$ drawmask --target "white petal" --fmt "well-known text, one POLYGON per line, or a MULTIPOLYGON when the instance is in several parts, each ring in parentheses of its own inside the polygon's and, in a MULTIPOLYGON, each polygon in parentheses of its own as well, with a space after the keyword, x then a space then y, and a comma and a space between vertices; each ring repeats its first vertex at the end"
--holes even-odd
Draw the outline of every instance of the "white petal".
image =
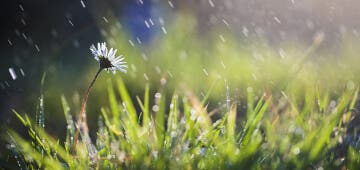
POLYGON ((113 54, 113 48, 111 48, 108 53, 108 57, 109 59, 112 58, 113 54))

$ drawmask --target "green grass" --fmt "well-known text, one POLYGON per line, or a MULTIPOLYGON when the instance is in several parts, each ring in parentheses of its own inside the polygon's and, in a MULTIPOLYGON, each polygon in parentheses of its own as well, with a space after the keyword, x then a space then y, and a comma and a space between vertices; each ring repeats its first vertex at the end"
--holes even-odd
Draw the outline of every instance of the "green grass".
MULTIPOLYGON (((13 111, 29 134, 23 137, 9 128, 6 133, 12 160, 22 169, 149 169, 315 169, 321 167, 325 169, 360 169, 360 149, 354 138, 358 136, 357 129, 352 126, 358 117, 359 72, 357 50, 353 48, 350 40, 341 47, 338 54, 324 53, 320 57, 321 42, 314 41, 308 48, 297 45, 284 45, 281 50, 262 44, 260 40, 246 44, 232 39, 230 34, 224 34, 225 42, 220 41, 218 37, 219 30, 214 30, 212 34, 204 38, 197 37, 196 24, 193 20, 179 17, 172 27, 167 29, 168 34, 155 42, 147 49, 129 46, 124 33, 114 31, 108 39, 123 53, 130 65, 129 74, 116 76, 102 74, 96 83, 89 104, 88 115, 97 117, 97 132, 91 134, 96 151, 95 156, 88 153, 89 143, 78 142, 77 149, 73 154, 72 149, 75 130, 74 117, 78 112, 78 103, 68 100, 72 94, 63 95, 56 93, 59 87, 49 86, 49 95, 41 93, 41 98, 35 120, 24 114, 13 111), (67 123, 65 137, 46 133, 44 115, 48 114, 44 108, 44 101, 50 105, 62 106, 64 115, 62 121, 67 123), (145 60, 143 54, 148 55, 145 60)), ((85 87, 90 75, 77 79, 85 87)), ((90 67, 89 75, 93 73, 96 69, 90 67)), ((89 121, 90 126, 96 124, 89 121)), ((55 114, 62 112, 57 109, 55 114)))
MULTIPOLYGON (((66 99, 62 96, 62 103, 67 123, 66 141, 60 141, 48 135, 38 123, 33 123, 28 116, 22 116, 14 110, 14 112, 27 130, 31 140, 27 141, 12 130, 8 130, 8 141, 14 145, 13 149, 24 169, 48 168, 63 169, 89 169, 90 167, 98 169, 166 169, 236 169, 240 168, 265 169, 299 169, 319 167, 330 168, 328 167, 356 166, 360 158, 358 151, 350 147, 349 156, 345 155, 347 161, 336 164, 336 151, 331 149, 338 145, 338 140, 343 134, 333 134, 333 128, 342 126, 342 117, 354 107, 357 96, 358 90, 345 90, 342 95, 336 100, 337 104, 329 108, 329 101, 324 97, 315 95, 316 93, 307 92, 306 96, 311 96, 314 100, 305 102, 302 107, 296 107, 300 103, 295 103, 288 97, 275 98, 268 94, 264 94, 259 100, 251 99, 246 112, 246 117, 241 120, 237 119, 237 111, 236 104, 232 104, 231 108, 218 113, 222 116, 217 120, 212 120, 205 106, 206 101, 201 101, 190 92, 178 93, 173 94, 170 103, 166 102, 162 92, 160 97, 155 98, 155 104, 159 109, 151 110, 149 104, 149 86, 146 86, 144 97, 137 100, 141 108, 141 114, 137 114, 124 84, 119 78, 115 87, 109 86, 109 106, 101 109, 96 137, 96 156, 92 157, 88 155, 87 148, 84 143, 80 143, 75 154, 71 154, 71 149, 75 130, 66 99), (275 103, 280 100, 284 100, 288 104, 281 109, 283 113, 276 111, 279 106, 275 103), (115 96, 120 96, 122 100, 117 100, 115 96), (325 108, 321 112, 321 107, 325 108)), ((252 96, 250 90, 248 96, 252 96)))

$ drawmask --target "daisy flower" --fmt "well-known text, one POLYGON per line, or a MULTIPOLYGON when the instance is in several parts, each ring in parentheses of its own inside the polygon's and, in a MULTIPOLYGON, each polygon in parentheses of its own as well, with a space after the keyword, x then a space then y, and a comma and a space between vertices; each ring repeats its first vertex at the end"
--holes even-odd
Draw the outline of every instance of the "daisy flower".
POLYGON ((87 89, 83 98, 79 115, 79 119, 77 125, 77 129, 75 135, 75 139, 72 147, 74 154, 76 151, 76 146, 81 131, 83 142, 85 143, 89 150, 89 154, 90 156, 96 154, 93 148, 94 148, 89 136, 89 132, 86 117, 86 110, 87 100, 89 96, 91 90, 97 78, 102 70, 111 71, 114 73, 118 70, 124 73, 126 73, 127 64, 124 60, 124 58, 122 55, 115 57, 117 50, 112 48, 109 51, 108 49, 105 42, 102 43, 98 43, 97 45, 97 49, 94 44, 90 46, 90 50, 92 53, 94 57, 99 63, 99 68, 98 70, 87 89), (90 153, 91 149, 93 151, 90 153))
POLYGON ((116 54, 117 50, 112 48, 109 51, 108 49, 105 42, 101 43, 98 43, 96 49, 95 45, 91 45, 90 47, 90 51, 91 51, 94 57, 99 63, 99 65, 101 69, 105 69, 107 71, 111 71, 114 73, 118 70, 124 73, 126 73, 127 64, 124 60, 124 57, 121 55, 116 57, 116 54))

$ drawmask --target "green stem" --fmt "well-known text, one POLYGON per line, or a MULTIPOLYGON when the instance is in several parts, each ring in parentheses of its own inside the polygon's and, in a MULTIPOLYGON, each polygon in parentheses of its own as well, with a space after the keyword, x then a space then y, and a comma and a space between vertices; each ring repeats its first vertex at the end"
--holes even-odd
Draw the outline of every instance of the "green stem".
POLYGON ((84 134, 88 134, 88 128, 86 114, 86 107, 88 98, 91 90, 96 80, 100 73, 103 69, 104 68, 100 67, 95 76, 91 82, 89 86, 85 92, 84 98, 83 98, 79 115, 79 118, 77 128, 75 135, 73 148, 73 152, 74 154, 76 150, 76 146, 78 139, 80 131, 80 127, 82 129, 84 134))

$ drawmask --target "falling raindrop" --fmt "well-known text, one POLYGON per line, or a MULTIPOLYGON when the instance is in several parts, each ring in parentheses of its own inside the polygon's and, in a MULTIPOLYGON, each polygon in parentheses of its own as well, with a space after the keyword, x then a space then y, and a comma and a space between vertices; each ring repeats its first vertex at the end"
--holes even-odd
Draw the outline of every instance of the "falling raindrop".
POLYGON ((168 75, 172 78, 173 78, 173 74, 169 71, 167 71, 168 75))
POLYGON ((86 6, 83 0, 80 0, 81 6, 84 8, 86 8, 86 6))
POLYGON ((9 70, 10 75, 13 80, 16 80, 17 78, 17 76, 14 69, 10 67, 9 70))
POLYGON ((25 76, 25 74, 22 68, 20 68, 21 75, 24 76, 25 76))
POLYGON ((21 19, 21 23, 24 25, 26 25, 26 23, 24 19, 22 17, 21 19))
POLYGON ((161 28, 164 34, 167 34, 167 32, 164 26, 161 27, 161 28))
POLYGON ((256 74, 254 73, 252 73, 252 76, 255 81, 258 80, 256 74))
POLYGON ((174 8, 174 6, 172 2, 170 1, 168 1, 169 6, 172 8, 174 8))
POLYGON ((210 5, 210 6, 214 8, 215 6, 215 5, 212 0, 208 0, 208 1, 210 5))
POLYGON ((17 29, 14 30, 14 31, 17 36, 20 36, 20 31, 17 29))
POLYGON ((223 43, 224 42, 226 41, 223 35, 221 34, 220 33, 219 37, 223 43))
POLYGON ((286 53, 281 47, 279 50, 279 54, 282 59, 285 59, 286 57, 286 53))
POLYGON ((161 17, 159 17, 158 20, 161 25, 164 25, 164 19, 161 17))
POLYGON ((144 53, 141 54, 141 55, 146 62, 148 59, 147 55, 144 53))
POLYGON ((37 51, 40 52, 40 49, 38 45, 36 44, 34 45, 37 51))
POLYGON ((147 20, 144 20, 144 22, 147 28, 150 28, 150 26, 147 20))
POLYGON ((73 28, 74 26, 73 22, 69 19, 68 20, 69 23, 73 28))
POLYGON ((222 19, 222 22, 228 27, 229 27, 229 23, 224 19, 222 19))
POLYGON ((24 11, 24 9, 22 5, 20 3, 19 8, 22 10, 20 11, 24 11))
POLYGON ((108 23, 109 22, 107 18, 106 17, 102 17, 105 22, 108 23))
POLYGON ((221 64, 224 69, 226 69, 226 67, 223 61, 221 61, 221 64))
POLYGON ((139 45, 140 44, 141 46, 142 42, 138 36, 136 39, 139 45))
POLYGON ((274 19, 277 23, 281 24, 281 22, 279 18, 278 17, 274 17, 274 19))
POLYGON ((159 66, 156 66, 155 69, 158 74, 162 73, 161 72, 161 70, 159 66))
POLYGON ((206 69, 204 68, 203 67, 203 71, 207 77, 209 75, 206 69))
POLYGON ((243 26, 245 27, 242 27, 242 32, 245 37, 248 37, 249 29, 248 31, 247 27, 243 26))
POLYGON ((144 73, 144 77, 146 81, 147 80, 148 82, 149 79, 146 73, 144 73))
POLYGON ((152 26, 154 26, 155 25, 151 18, 150 17, 149 21, 152 26))
POLYGON ((205 98, 205 95, 203 91, 202 90, 200 94, 201 96, 201 97, 205 98))
POLYGON ((226 101, 227 111, 230 112, 230 101, 231 103, 230 94, 230 90, 229 85, 227 80, 225 79, 226 93, 226 101))
POLYGON ((26 37, 25 33, 22 33, 22 37, 26 40, 27 40, 27 35, 26 37))
POLYGON ((131 41, 133 40, 128 40, 129 44, 134 47, 136 45, 131 41))

